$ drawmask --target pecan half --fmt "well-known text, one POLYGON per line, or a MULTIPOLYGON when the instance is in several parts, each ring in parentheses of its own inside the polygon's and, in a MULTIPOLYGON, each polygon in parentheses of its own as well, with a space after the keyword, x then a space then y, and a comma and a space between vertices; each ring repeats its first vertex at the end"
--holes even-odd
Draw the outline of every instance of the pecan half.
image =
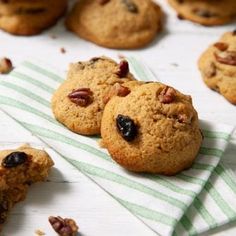
POLYGON ((236 51, 223 51, 225 52, 215 53, 214 54, 214 55, 217 61, 220 63, 233 66, 236 66, 236 51))
POLYGON ((176 95, 176 91, 173 88, 166 86, 161 92, 158 96, 158 98, 161 103, 168 104, 174 101, 176 95))
POLYGON ((127 96, 130 92, 130 89, 127 87, 120 85, 122 84, 116 83, 115 83, 111 89, 109 91, 103 98, 104 105, 105 104, 114 96, 118 96, 123 97, 127 96))
POLYGON ((0 74, 6 74, 10 72, 12 70, 13 66, 11 60, 7 58, 3 58, 1 59, 0 60, 0 74))
POLYGON ((120 78, 125 77, 126 77, 129 72, 129 65, 127 61, 126 60, 122 60, 119 64, 119 67, 117 72, 116 73, 120 78))
POLYGON ((215 47, 221 51, 224 51, 228 49, 229 45, 226 43, 220 42, 218 42, 214 44, 214 48, 215 47))
POLYGON ((50 216, 48 220, 49 220, 50 223, 55 231, 56 232, 61 236, 75 236, 77 233, 79 228, 76 223, 73 219, 65 218, 63 219, 62 217, 58 216, 59 217, 50 216))
POLYGON ((92 103, 93 101, 93 92, 88 88, 78 88, 80 89, 73 90, 68 96, 68 97, 71 101, 77 105, 82 106, 80 107, 85 107, 92 103))
POLYGON ((131 0, 122 0, 122 3, 125 5, 127 10, 132 13, 138 13, 138 8, 136 4, 131 0))

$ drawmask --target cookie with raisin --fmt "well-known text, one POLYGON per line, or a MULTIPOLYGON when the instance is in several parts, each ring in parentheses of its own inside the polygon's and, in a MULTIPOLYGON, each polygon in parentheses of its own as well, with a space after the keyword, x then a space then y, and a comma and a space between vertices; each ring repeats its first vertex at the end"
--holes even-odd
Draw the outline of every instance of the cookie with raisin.
POLYGON ((130 92, 129 88, 124 85, 126 82, 135 80, 131 73, 129 73, 129 66, 127 61, 121 61, 119 64, 107 57, 97 57, 85 62, 80 62, 72 64, 70 66, 67 78, 56 91, 53 95, 51 105, 55 118, 61 123, 74 132, 85 135, 95 135, 100 134, 100 128, 104 107, 111 97, 115 95, 121 96, 125 96, 130 92))
POLYGON ((198 65, 202 75, 202 77, 207 86, 223 95, 228 101, 235 105, 236 105, 236 31, 232 32, 228 32, 223 35, 220 39, 209 47, 201 56, 199 60, 198 65))
POLYGON ((23 0, 18 1, 11 0, 7 1, 0 1, 0 29, 15 35, 33 35, 41 33, 44 30, 55 24, 58 19, 65 13, 67 6, 67 0, 37 0, 33 1, 23 0))
POLYGON ((206 26, 221 25, 234 21, 236 18, 236 1, 234 0, 198 0, 168 0, 170 5, 176 10, 180 19, 186 19, 206 26))
POLYGON ((128 170, 136 172, 144 172, 168 175, 173 175, 191 166, 197 155, 202 141, 202 137, 199 128, 198 116, 192 104, 191 97, 183 94, 173 88, 157 82, 146 83, 138 87, 125 97, 120 97, 116 96, 110 99, 104 110, 101 126, 102 143, 116 162, 128 170))
POLYGON ((69 15, 66 21, 67 28, 80 36, 80 37, 104 47, 122 49, 128 49, 144 47, 154 39, 161 28, 161 21, 162 15, 160 7, 157 4, 150 0, 86 0, 82 0, 77 3, 72 11, 69 15))

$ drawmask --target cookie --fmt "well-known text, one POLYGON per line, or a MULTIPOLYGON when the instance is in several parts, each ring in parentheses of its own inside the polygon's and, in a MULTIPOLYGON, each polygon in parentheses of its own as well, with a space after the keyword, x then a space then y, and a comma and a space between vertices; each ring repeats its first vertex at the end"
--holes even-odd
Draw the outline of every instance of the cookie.
POLYGON ((236 18, 236 1, 234 0, 203 0, 168 0, 170 4, 177 12, 180 19, 186 19, 206 26, 221 25, 228 23, 232 21, 236 18))
POLYGON ((223 35, 220 40, 209 47, 201 56, 199 60, 198 65, 202 75, 202 77, 207 86, 223 95, 229 102, 236 105, 236 31, 232 32, 228 32, 223 35))
POLYGON ((196 157, 201 144, 202 138, 199 128, 197 113, 192 104, 191 97, 182 94, 176 90, 161 83, 154 82, 144 84, 138 87, 125 97, 120 97, 116 96, 110 99, 105 108, 101 126, 101 133, 103 145, 107 148, 112 158, 119 164, 128 170, 138 172, 144 172, 168 175, 173 175, 191 166, 196 157))
POLYGON ((67 5, 67 0, 47 0, 49 1, 43 0, 39 1, 39 0, 32 1, 26 0, 18 1, 14 1, 8 0, 10 1, 0 1, 0 29, 1 29, 12 34, 19 35, 33 35, 41 33, 45 29, 55 24, 58 19, 63 15, 66 9, 67 5))
POLYGON ((22 201, 26 197, 28 186, 35 182, 44 181, 47 177, 50 170, 54 163, 47 153, 41 150, 35 149, 27 145, 25 145, 17 149, 11 150, 6 150, 0 151, 0 212, 1 210, 0 219, 0 231, 3 224, 6 220, 8 214, 11 209, 17 202, 22 201))
MULTIPOLYGON (((54 115, 57 120, 74 132, 85 135, 93 135, 100 134, 101 119, 105 105, 110 98, 110 91, 116 83, 122 86, 126 82, 134 80, 133 76, 129 72, 128 62, 122 60, 120 64, 118 64, 114 61, 105 57, 100 57, 98 58, 93 58, 89 61, 72 64, 70 66, 67 78, 56 91, 53 96, 51 104, 54 115)), ((120 96, 123 96, 127 95, 127 89, 123 88, 124 91, 120 92, 120 96)))
POLYGON ((152 41, 156 36, 161 27, 161 21, 162 15, 160 7, 150 0, 99 0, 82 0, 77 3, 72 11, 69 15, 66 21, 67 28, 80 36, 80 37, 102 46, 110 48, 130 49, 143 47, 152 41))

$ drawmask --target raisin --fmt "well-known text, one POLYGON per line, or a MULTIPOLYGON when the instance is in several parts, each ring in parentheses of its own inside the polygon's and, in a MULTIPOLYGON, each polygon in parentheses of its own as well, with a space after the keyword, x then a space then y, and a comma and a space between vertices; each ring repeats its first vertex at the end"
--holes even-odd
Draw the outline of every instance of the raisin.
POLYGON ((129 72, 129 65, 127 61, 126 60, 122 60, 119 65, 119 68, 117 72, 115 73, 121 78, 127 76, 127 75, 129 72))
POLYGON ((12 168, 25 163, 27 160, 27 154, 23 152, 12 152, 12 153, 8 155, 4 158, 2 162, 2 166, 6 168, 12 168))
POLYGON ((130 141, 134 140, 137 134, 137 127, 134 122, 130 117, 122 115, 119 114, 116 119, 116 125, 118 130, 121 135, 126 141, 130 141))

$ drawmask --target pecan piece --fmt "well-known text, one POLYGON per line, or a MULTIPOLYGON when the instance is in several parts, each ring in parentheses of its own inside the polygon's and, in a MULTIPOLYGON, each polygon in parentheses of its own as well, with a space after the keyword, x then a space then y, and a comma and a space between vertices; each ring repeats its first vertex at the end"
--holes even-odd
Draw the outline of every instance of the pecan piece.
POLYGON ((12 70, 13 66, 11 60, 7 58, 3 58, 1 59, 0 60, 0 74, 6 74, 10 72, 12 70))
POLYGON ((77 105, 82 106, 80 107, 85 107, 92 103, 93 101, 93 96, 92 98, 93 92, 88 88, 78 88, 80 89, 73 90, 68 96, 68 97, 71 101, 77 105))
POLYGON ((119 64, 119 68, 117 72, 115 73, 121 78, 127 76, 127 75, 129 72, 129 65, 127 61, 126 60, 122 60, 119 64))
POLYGON ((127 87, 120 85, 122 84, 116 83, 115 83, 111 89, 109 91, 103 98, 104 105, 105 104, 114 96, 118 96, 123 97, 127 96, 130 92, 130 89, 127 87))
POLYGON ((134 1, 131 0, 122 0, 122 2, 126 7, 129 12, 134 13, 138 13, 138 8, 136 4, 132 2, 134 1))
POLYGON ((193 14, 194 13, 199 16, 201 17, 208 18, 217 17, 218 15, 218 14, 211 12, 205 9, 199 9, 197 8, 193 10, 193 14))
POLYGON ((233 66, 236 66, 236 51, 223 51, 225 52, 215 53, 214 54, 214 55, 217 61, 220 63, 233 66))
POLYGON ((166 86, 161 92, 158 96, 158 98, 161 103, 168 104, 174 101, 176 95, 176 91, 172 88, 168 86, 166 86))
POLYGON ((50 223, 55 231, 56 232, 61 236, 75 236, 77 233, 79 228, 76 223, 73 219, 65 218, 63 219, 62 217, 58 216, 59 217, 50 216, 48 220, 49 220, 50 223))
POLYGON ((226 43, 220 42, 218 42, 214 44, 214 48, 215 47, 221 51, 226 51, 228 49, 229 45, 226 43))

